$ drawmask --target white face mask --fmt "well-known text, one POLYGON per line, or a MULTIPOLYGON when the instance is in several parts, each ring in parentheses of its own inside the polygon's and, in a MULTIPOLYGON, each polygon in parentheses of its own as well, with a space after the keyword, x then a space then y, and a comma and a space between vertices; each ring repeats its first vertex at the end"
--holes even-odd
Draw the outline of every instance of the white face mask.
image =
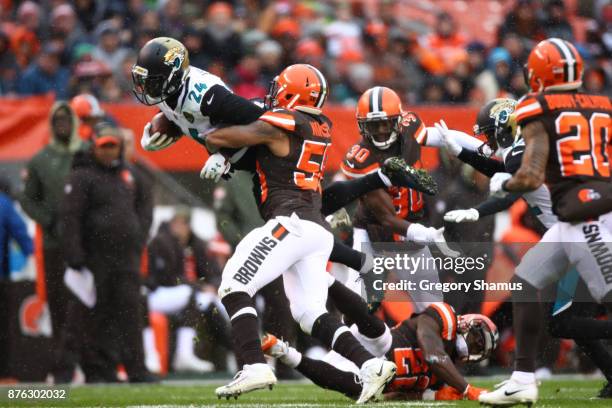
POLYGON ((456 348, 458 356, 460 360, 467 360, 469 355, 468 347, 465 339, 462 335, 458 335, 456 341, 456 348))

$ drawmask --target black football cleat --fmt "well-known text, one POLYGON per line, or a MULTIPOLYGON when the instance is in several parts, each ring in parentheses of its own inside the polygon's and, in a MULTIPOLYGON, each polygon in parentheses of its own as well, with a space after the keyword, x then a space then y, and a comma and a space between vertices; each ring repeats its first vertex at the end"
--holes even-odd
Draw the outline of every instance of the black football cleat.
POLYGON ((608 381, 603 387, 600 391, 597 396, 599 398, 611 399, 612 397, 612 383, 608 381))
POLYGON ((434 195, 438 193, 438 187, 436 182, 426 170, 422 169, 417 169, 411 166, 407 165, 404 159, 400 157, 392 157, 385 160, 381 169, 382 173, 388 178, 394 186, 411 188, 429 195, 434 195))

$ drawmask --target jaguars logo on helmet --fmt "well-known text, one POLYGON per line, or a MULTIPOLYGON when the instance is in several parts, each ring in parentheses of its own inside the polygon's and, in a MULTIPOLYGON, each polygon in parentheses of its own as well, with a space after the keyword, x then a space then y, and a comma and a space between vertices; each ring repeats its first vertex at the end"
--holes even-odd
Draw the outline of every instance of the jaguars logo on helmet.
POLYGON ((133 91, 139 101, 147 105, 155 105, 160 103, 179 92, 189 69, 189 62, 188 51, 182 43, 169 37, 158 37, 147 42, 139 52, 136 64, 132 68, 132 75, 134 86, 133 91))
POLYGON ((487 141, 486 143, 494 153, 499 147, 504 148, 510 147, 514 141, 517 131, 516 119, 514 113, 517 105, 517 101, 509 98, 497 98, 489 102, 481 108, 477 116, 477 120, 474 126, 474 132, 476 136, 485 136, 487 141))

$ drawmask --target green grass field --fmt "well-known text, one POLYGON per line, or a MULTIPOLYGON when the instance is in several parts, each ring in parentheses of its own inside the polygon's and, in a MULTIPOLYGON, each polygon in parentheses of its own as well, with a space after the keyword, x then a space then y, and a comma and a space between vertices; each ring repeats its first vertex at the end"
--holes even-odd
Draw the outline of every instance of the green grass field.
MULTIPOLYGON (((215 385, 208 383, 204 385, 179 383, 152 385, 81 386, 70 389, 67 400, 37 401, 6 401, 6 392, 7 386, 0 387, 1 393, 0 406, 17 407, 125 407, 130 406, 139 407, 152 406, 175 407, 230 407, 234 406, 249 407, 335 407, 352 405, 352 401, 335 392, 327 391, 310 384, 285 382, 276 386, 273 391, 265 390, 243 395, 237 400, 218 400, 214 394, 215 385)), ((537 407, 612 407, 612 400, 602 400, 592 399, 602 386, 603 380, 563 380, 545 381, 540 389, 540 398, 537 407)), ((454 406, 478 406, 476 402, 466 401, 433 402, 425 401, 393 402, 373 404, 368 406, 377 407, 382 406, 386 407, 427 406, 439 407, 454 406)), ((474 385, 492 387, 495 381, 474 381, 474 385)))

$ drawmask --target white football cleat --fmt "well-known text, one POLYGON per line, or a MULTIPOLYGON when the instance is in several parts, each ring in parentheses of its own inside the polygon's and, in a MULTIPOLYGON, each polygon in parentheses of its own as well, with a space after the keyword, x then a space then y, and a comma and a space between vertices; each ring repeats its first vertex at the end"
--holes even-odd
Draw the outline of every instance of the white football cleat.
POLYGON ((393 378, 396 372, 397 366, 392 362, 378 358, 374 358, 365 362, 361 367, 359 376, 362 384, 362 390, 359 398, 356 403, 359 404, 363 404, 376 399, 380 396, 385 387, 393 378))
POLYGON ((242 370, 238 372, 232 381, 228 384, 217 388, 215 392, 218 398, 224 397, 228 399, 231 397, 237 398, 241 394, 268 387, 271 389, 276 384, 277 380, 271 368, 266 363, 256 363, 258 364, 244 365, 242 370))
POLYGON ((481 404, 492 406, 510 406, 518 404, 524 404, 529 407, 537 401, 538 395, 538 389, 536 383, 523 384, 513 380, 509 379, 497 385, 494 391, 482 393, 478 399, 481 404))

